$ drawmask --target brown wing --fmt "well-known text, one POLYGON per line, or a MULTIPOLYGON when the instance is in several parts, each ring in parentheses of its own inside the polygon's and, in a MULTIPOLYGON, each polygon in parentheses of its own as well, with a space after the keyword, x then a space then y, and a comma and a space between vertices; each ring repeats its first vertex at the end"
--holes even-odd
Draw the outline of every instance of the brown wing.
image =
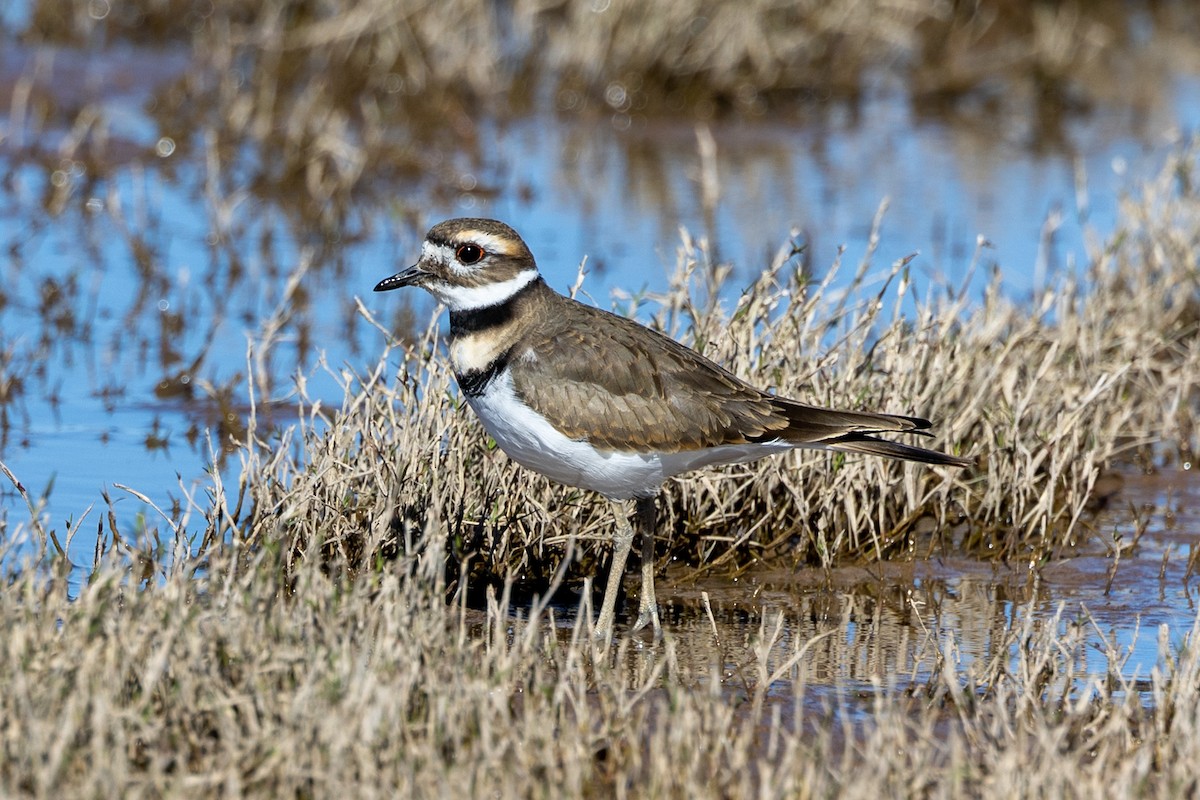
MULTIPOLYGON (((615 450, 654 449, 669 452, 782 439, 796 445, 827 445, 847 450, 875 441, 861 434, 885 431, 911 431, 930 427, 927 421, 915 418, 822 409, 766 394, 690 349, 635 322, 555 295, 539 311, 538 322, 526 330, 512 356, 519 359, 527 349, 539 354, 513 373, 516 392, 564 434, 615 450)), ((879 454, 911 459, 929 451, 900 445, 879 454)))

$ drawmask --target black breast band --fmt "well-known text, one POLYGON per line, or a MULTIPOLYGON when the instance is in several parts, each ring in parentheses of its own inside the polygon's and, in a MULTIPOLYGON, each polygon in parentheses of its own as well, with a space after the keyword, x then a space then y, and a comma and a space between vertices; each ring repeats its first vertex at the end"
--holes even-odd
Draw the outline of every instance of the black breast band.
POLYGON ((469 397, 477 397, 482 395, 496 378, 508 367, 511 351, 506 351, 495 358, 484 368, 467 372, 463 374, 456 374, 456 379, 462 392, 469 397))

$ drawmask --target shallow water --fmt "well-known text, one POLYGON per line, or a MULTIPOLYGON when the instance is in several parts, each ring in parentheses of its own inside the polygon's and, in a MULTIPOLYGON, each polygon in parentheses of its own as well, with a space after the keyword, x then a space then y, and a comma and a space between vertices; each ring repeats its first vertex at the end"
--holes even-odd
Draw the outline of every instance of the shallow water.
MULTIPOLYGON (((1200 477, 1193 471, 1148 475, 1129 474, 1114 507, 1099 514, 1093 523, 1097 535, 1077 552, 1043 565, 984 562, 945 552, 933 558, 824 570, 750 570, 733 579, 708 577, 692 582, 660 579, 657 588, 675 663, 682 678, 704 684, 715 679, 711 665, 721 664, 720 682, 733 688, 758 682, 759 648, 768 642, 771 664, 780 665, 816 636, 794 669, 787 672, 776 690, 786 698, 797 680, 817 691, 813 699, 828 698, 831 688, 850 697, 888 687, 918 686, 929 680, 944 653, 953 658, 958 671, 1015 658, 1004 632, 1029 618, 1055 624, 1060 635, 1075 631, 1082 646, 1080 665, 1091 677, 1111 673, 1145 679, 1159 663, 1160 635, 1175 649, 1194 628, 1200 581, 1195 562, 1200 521, 1200 477), (1112 533, 1133 530, 1135 511, 1145 525, 1145 533, 1115 561, 1107 555, 1112 533)), ((630 651, 629 669, 635 674, 653 667, 664 646, 642 638, 630 651)))
MULTIPOLYGON (((720 257, 736 265, 730 293, 747 284, 795 227, 819 276, 838 256, 855 265, 868 252, 872 219, 886 198, 876 270, 912 253, 918 292, 967 278, 980 236, 992 243, 973 279, 976 293, 998 268, 1011 295, 1020 298, 1081 262, 1114 227, 1120 195, 1157 171, 1170 147, 1200 125, 1200 81, 1181 67, 1157 102, 1137 109, 1101 107, 1065 125, 1060 142, 1030 141, 1027 125, 994 128, 918 113, 897 92, 873 91, 855 108, 831 106, 807 118, 682 122, 623 116, 582 119, 550 107, 506 123, 479 121, 483 145, 448 193, 405 182, 385 188, 396 204, 365 204, 337 234, 320 234, 298 224, 283 192, 264 196, 236 183, 237 204, 224 207, 207 192, 204 148, 177 142, 153 110, 158 93, 189 66, 185 50, 124 44, 110 48, 34 50, 11 39, 0 42, 0 264, 0 375, 5 381, 0 457, 36 497, 46 495, 48 522, 60 531, 79 526, 68 553, 77 565, 90 564, 105 490, 123 522, 135 528, 163 526, 156 512, 120 485, 141 491, 163 510, 206 487, 224 425, 237 425, 248 410, 247 351, 275 313, 284 314, 283 339, 264 363, 267 395, 287 413, 295 372, 307 374, 310 395, 336 407, 342 395, 317 362, 363 370, 375 363, 384 342, 354 311, 357 298, 383 322, 397 322, 411 303, 421 321, 433 310, 426 297, 370 294, 376 281, 413 261, 425 225, 453 215, 502 217, 522 231, 552 285, 565 290, 585 256, 590 274, 584 289, 602 306, 666 287, 682 227, 710 239, 720 257), (21 78, 32 74, 64 108, 93 103, 109 141, 102 168, 59 156, 73 132, 53 117, 40 127, 13 112, 21 78), (305 257, 304 296, 284 299, 284 282, 305 257), (700 185, 706 169, 718 179, 719 201, 707 208, 700 185), (707 162, 698 143, 710 137, 716 150, 707 162)), ((1187 563, 1200 522, 1194 473, 1148 479, 1130 475, 1120 502, 1149 507, 1155 523, 1133 552, 1123 556, 1106 593, 1112 560, 1101 546, 1031 572, 1026 565, 965 563, 946 553, 936 560, 809 574, 748 574, 733 583, 667 586, 663 598, 679 607, 671 628, 696 647, 700 665, 706 636, 736 654, 755 634, 764 610, 782 609, 794 641, 835 622, 845 628, 814 663, 814 678, 862 681, 921 673, 938 643, 952 635, 964 660, 989 658, 993 635, 1025 607, 1077 621, 1081 607, 1132 654, 1123 671, 1146 671, 1156 658, 1155 626, 1169 624, 1172 637, 1190 629, 1193 609, 1187 563), (699 611, 701 591, 709 596, 717 631, 699 611)), ((10 527, 24 520, 24 504, 6 483, 0 493, 10 527)), ((1133 531, 1118 509, 1094 524, 1102 531, 1133 531)))

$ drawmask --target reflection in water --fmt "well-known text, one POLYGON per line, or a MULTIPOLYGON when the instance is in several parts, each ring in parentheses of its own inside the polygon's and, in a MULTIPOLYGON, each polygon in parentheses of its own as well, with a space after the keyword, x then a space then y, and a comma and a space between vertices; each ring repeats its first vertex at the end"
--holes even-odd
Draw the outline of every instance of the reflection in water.
MULTIPOLYGON (((976 661, 987 663, 996 657, 995 646, 1006 646, 1004 634, 1013 605, 1000 599, 994 585, 966 580, 951 579, 931 582, 875 584, 831 591, 797 587, 787 592, 781 587, 758 593, 752 606, 736 599, 753 587, 714 589, 710 596, 711 617, 704 607, 681 602, 675 594, 665 620, 669 625, 674 669, 685 683, 704 684, 714 679, 713 666, 719 665, 721 683, 747 690, 763 681, 762 667, 785 682, 853 690, 879 685, 903 687, 920 684, 935 674, 952 636, 961 667, 976 661)), ((636 671, 654 664, 654 645, 629 650, 630 685, 646 677, 636 671)))
MULTIPOLYGON (((1003 665, 1016 670, 1015 640, 1031 623, 1045 625, 1074 643, 1080 680, 1113 671, 1128 678, 1148 676, 1158 663, 1160 625, 1174 647, 1194 628, 1194 538, 1200 527, 1200 484, 1190 472, 1155 477, 1129 476, 1126 498, 1130 506, 1151 509, 1146 532, 1135 549, 1125 555, 1112 586, 1108 585, 1113 560, 1079 554, 1031 571, 1026 565, 995 565, 960 559, 881 564, 824 571, 751 572, 734 581, 709 579, 693 585, 663 582, 659 592, 668 642, 637 641, 619 651, 626 662, 629 687, 644 686, 666 652, 673 673, 686 685, 719 685, 743 697, 774 675, 782 697, 790 697, 797 683, 813 690, 812 700, 842 694, 873 693, 878 686, 918 690, 946 666, 965 677, 1003 665), (1185 541, 1172 558, 1162 555, 1185 541)), ((1113 511, 1099 518, 1098 528, 1132 528, 1128 511, 1113 511)))

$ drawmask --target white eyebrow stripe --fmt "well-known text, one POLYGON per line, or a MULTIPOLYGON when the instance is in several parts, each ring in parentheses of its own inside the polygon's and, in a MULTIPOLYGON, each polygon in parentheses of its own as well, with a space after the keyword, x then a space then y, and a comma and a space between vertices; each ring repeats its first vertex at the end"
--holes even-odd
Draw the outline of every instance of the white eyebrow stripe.
POLYGON ((470 287, 458 286, 442 281, 432 281, 427 284, 428 290, 451 311, 458 312, 485 308, 503 303, 538 278, 538 271, 534 268, 529 268, 504 281, 470 287))

